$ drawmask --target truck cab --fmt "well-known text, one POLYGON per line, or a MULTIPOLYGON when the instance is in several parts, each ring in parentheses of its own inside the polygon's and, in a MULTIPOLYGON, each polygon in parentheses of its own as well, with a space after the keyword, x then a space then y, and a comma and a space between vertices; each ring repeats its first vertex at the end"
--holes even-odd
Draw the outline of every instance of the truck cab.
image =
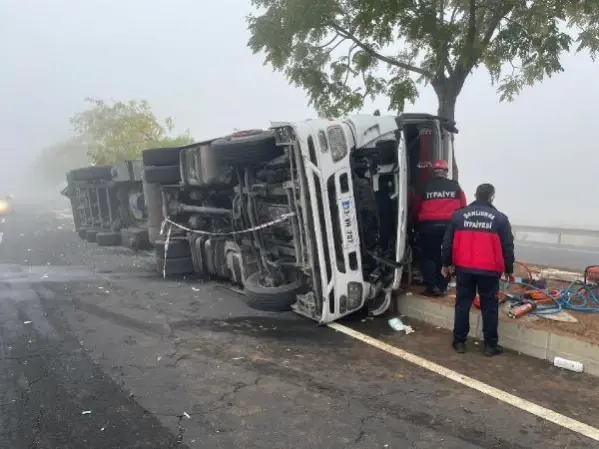
POLYGON ((453 158, 453 133, 458 131, 437 117, 425 114, 403 114, 399 116, 382 116, 358 115, 342 119, 312 120, 297 124, 273 123, 279 143, 283 145, 293 145, 299 153, 300 181, 309 213, 304 215, 302 222, 308 245, 313 249, 309 255, 313 287, 310 292, 298 296, 298 301, 292 306, 294 311, 322 323, 334 321, 368 305, 372 315, 384 314, 390 304, 392 295, 399 287, 404 273, 411 270, 412 253, 410 198, 430 178, 432 163, 439 158, 451 162, 453 158))

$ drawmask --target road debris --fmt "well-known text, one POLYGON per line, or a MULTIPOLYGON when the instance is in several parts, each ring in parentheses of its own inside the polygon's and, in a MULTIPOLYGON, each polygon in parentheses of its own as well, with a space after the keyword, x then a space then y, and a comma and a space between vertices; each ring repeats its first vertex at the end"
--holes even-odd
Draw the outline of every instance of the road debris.
POLYGON ((30 324, 33 322, 31 321, 24 321, 23 324, 28 325, 26 324, 30 324))
POLYGON ((92 413, 91 410, 86 410, 82 412, 82 415, 88 415, 92 413))
POLYGON ((556 356, 553 361, 554 366, 570 370, 576 372, 583 372, 584 367, 582 363, 577 361, 570 360, 560 357, 556 356))
POLYGON ((186 412, 183 413, 183 414, 187 419, 191 419, 191 416, 186 412))
POLYGON ((388 320, 388 323, 391 328, 398 332, 402 332, 403 331, 407 335, 414 332, 413 328, 409 325, 405 325, 399 317, 395 317, 388 320))

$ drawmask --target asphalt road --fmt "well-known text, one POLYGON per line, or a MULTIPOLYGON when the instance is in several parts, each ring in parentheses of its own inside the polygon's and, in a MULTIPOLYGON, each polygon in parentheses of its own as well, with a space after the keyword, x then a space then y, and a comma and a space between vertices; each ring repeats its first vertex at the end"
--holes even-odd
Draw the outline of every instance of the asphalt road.
MULTIPOLYGON (((201 448, 332 448, 504 449, 597 448, 599 443, 451 381, 336 332, 291 314, 257 314, 246 307, 235 292, 197 280, 161 280, 154 274, 152 255, 134 254, 122 248, 103 248, 78 240, 65 213, 24 207, 0 226, 3 236, 0 246, 0 448, 72 449, 201 448)), ((568 373, 513 353, 489 360, 474 350, 460 357, 448 350, 449 334, 414 322, 415 334, 400 335, 390 330, 385 321, 356 317, 346 325, 595 427, 599 426, 599 382, 584 375, 568 373)))
POLYGON ((592 265, 599 265, 599 248, 591 248, 587 249, 583 248, 564 245, 552 245, 540 243, 525 242, 516 242, 516 246, 515 250, 517 259, 530 263, 575 270, 582 270, 586 267, 592 265))

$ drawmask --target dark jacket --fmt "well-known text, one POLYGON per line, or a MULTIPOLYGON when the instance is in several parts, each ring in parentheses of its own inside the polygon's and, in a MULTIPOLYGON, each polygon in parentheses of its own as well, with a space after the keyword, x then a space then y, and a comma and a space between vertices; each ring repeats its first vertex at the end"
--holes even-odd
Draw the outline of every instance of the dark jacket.
POLYGON ((425 185, 422 191, 414 200, 413 207, 415 220, 419 222, 448 222, 456 210, 467 206, 465 195, 458 182, 453 180, 442 177, 433 177, 425 185))
POLYGON ((499 275, 505 273, 512 274, 514 267, 514 241, 509 218, 489 203, 475 201, 468 206, 455 212, 447 229, 442 246, 442 262, 444 266, 454 265, 457 270, 476 274, 499 275))

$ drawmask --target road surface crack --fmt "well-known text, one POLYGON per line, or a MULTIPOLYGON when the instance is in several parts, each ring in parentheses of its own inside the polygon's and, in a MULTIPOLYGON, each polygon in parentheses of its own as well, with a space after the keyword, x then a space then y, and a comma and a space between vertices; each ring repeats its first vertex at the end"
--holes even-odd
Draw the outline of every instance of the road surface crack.
POLYGON ((240 391, 246 388, 253 387, 257 386, 261 380, 263 376, 258 376, 253 382, 249 383, 241 383, 237 385, 230 391, 224 393, 217 399, 207 404, 208 407, 218 404, 216 407, 213 407, 208 410, 209 413, 215 411, 228 405, 230 405, 230 403, 225 404, 221 404, 224 401, 228 398, 236 395, 240 391))
POLYGON ((352 442, 348 443, 348 446, 351 446, 361 442, 366 435, 365 427, 369 420, 373 419, 376 415, 375 413, 367 415, 366 415, 361 418, 360 423, 357 434, 355 438, 352 442))
POLYGON ((176 439, 175 443, 171 446, 171 449, 174 449, 183 444, 183 442, 185 430, 184 426, 182 424, 183 418, 184 420, 184 415, 180 415, 178 416, 177 425, 177 432, 176 439))
POLYGON ((41 431, 41 421, 44 413, 44 409, 40 409, 37 414, 35 419, 34 432, 31 442, 28 447, 30 449, 37 449, 39 446, 39 441, 38 439, 40 435, 41 431))

